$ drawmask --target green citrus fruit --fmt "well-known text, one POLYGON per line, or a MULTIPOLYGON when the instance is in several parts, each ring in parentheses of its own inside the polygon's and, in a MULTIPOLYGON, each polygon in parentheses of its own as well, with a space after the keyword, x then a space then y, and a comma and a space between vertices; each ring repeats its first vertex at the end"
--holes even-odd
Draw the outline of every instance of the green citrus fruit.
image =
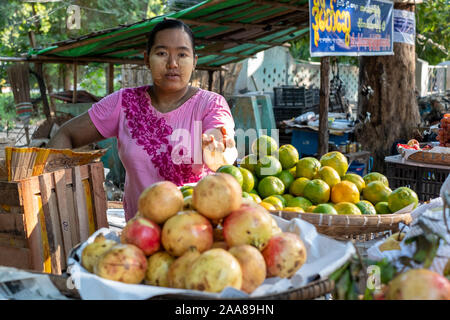
POLYGON ((223 165, 225 166, 221 166, 217 171, 217 172, 230 174, 231 175, 237 180, 241 187, 243 186, 244 179, 241 172, 238 167, 236 167, 232 165, 223 165))
POLYGON ((387 177, 380 173, 376 172, 372 172, 368 174, 366 174, 363 178, 363 180, 365 181, 366 187, 370 182, 377 181, 381 181, 387 187, 389 187, 389 183, 387 177))
POLYGON ((253 199, 256 203, 260 203, 262 201, 258 194, 254 193, 249 193, 249 194, 253 199))
POLYGON ((273 205, 277 210, 282 210, 284 206, 283 207, 283 202, 277 197, 273 196, 269 196, 269 197, 264 198, 262 202, 269 203, 273 205))
POLYGON ((183 198, 184 198, 193 194, 193 188, 188 188, 182 191, 183 198))
POLYGON ((247 169, 240 167, 239 168, 243 178, 242 190, 246 192, 249 192, 254 188, 255 184, 254 177, 252 173, 247 169))
POLYGON ((299 159, 299 154, 296 148, 290 144, 286 144, 286 145, 281 146, 278 151, 279 160, 281 164, 283 169, 289 169, 296 165, 299 159))
POLYGON ((260 158, 256 166, 255 171, 256 174, 258 178, 260 178, 268 176, 275 176, 279 174, 282 170, 281 164, 280 163, 278 159, 273 156, 262 156, 264 157, 260 158))
POLYGON ((266 209, 270 211, 276 211, 277 209, 271 204, 267 202, 262 201, 262 202, 259 203, 259 205, 260 205, 266 209))
POLYGON ((282 196, 287 202, 292 199, 294 198, 294 196, 290 194, 283 194, 282 196))
POLYGON ((296 176, 296 166, 291 167, 293 168, 288 169, 288 170, 292 175, 294 178, 295 180, 296 176))
POLYGON ((245 198, 253 200, 253 197, 250 196, 250 194, 244 191, 242 193, 242 198, 245 198))
POLYGON ((276 197, 281 200, 281 201, 283 205, 283 207, 286 207, 287 203, 286 199, 281 195, 273 195, 273 197, 276 197))
POLYGON ((335 185, 341 182, 341 178, 336 170, 329 166, 322 166, 319 170, 317 174, 317 178, 322 180, 326 182, 330 187, 331 188, 335 185))
POLYGON ((287 202, 287 206, 290 207, 300 207, 304 210, 305 210, 312 205, 311 201, 303 197, 295 197, 287 202))
POLYGON ((417 207, 418 203, 418 197, 416 193, 411 189, 407 187, 399 187, 392 192, 388 197, 388 203, 390 211, 394 213, 398 211, 411 204, 414 204, 413 210, 417 207))
POLYGON ((255 154, 261 156, 274 154, 278 149, 278 145, 276 141, 272 138, 266 135, 263 135, 257 139, 253 141, 251 148, 254 155, 255 154))
POLYGON ((391 210, 389 208, 388 202, 381 201, 383 202, 378 202, 375 206, 375 207, 377 214, 390 214, 391 212, 391 210))
POLYGON ((294 180, 294 178, 291 173, 287 170, 282 170, 277 176, 283 183, 285 186, 285 190, 289 190, 290 185, 291 185, 294 180))
POLYGON ((368 183, 364 189, 363 188, 363 193, 364 199, 369 201, 374 205, 379 202, 387 202, 388 200, 388 196, 391 194, 392 190, 385 185, 382 181, 375 181, 368 183))
POLYGON ((328 202, 330 198, 330 187, 323 181, 319 179, 315 179, 310 181, 309 181, 304 188, 303 193, 304 197, 305 197, 311 201, 315 205, 328 202))
POLYGON ((348 173, 343 176, 342 180, 347 181, 349 181, 355 184, 357 187, 360 193, 362 192, 366 185, 364 179, 359 175, 351 173, 348 173))
POLYGON ((295 196, 303 196, 303 192, 304 188, 309 181, 312 181, 306 178, 302 177, 294 180, 290 186, 289 191, 289 193, 295 196))
POLYGON ((332 214, 337 214, 337 212, 332 205, 331 205, 327 203, 323 203, 316 206, 316 207, 313 211, 313 213, 317 213, 332 214))
POLYGON ((317 206, 313 205, 309 207, 304 211, 308 213, 313 213, 313 212, 317 206))
POLYGON ((264 198, 268 197, 272 195, 282 195, 284 192, 284 185, 282 181, 278 178, 273 176, 263 178, 259 183, 258 186, 258 192, 261 197, 264 198))
POLYGON ((337 151, 333 151, 323 155, 320 159, 320 162, 321 166, 329 166, 335 169, 338 173, 340 177, 343 177, 346 173, 348 169, 348 161, 346 157, 341 153, 337 151))
POLYGON ((286 207, 282 209, 284 210, 283 211, 295 212, 299 213, 303 213, 305 212, 302 208, 298 207, 286 207))
POLYGON ((306 157, 299 160, 296 165, 296 176, 297 178, 304 177, 310 179, 310 180, 314 178, 314 177, 318 172, 320 168, 320 162, 316 159, 312 157, 306 157))
POLYGON ((257 155, 253 154, 250 154, 244 157, 243 157, 239 164, 240 166, 241 167, 246 169, 253 173, 255 172, 255 168, 258 160, 257 155))
POLYGON ((374 215, 376 214, 376 210, 374 206, 369 201, 365 200, 362 200, 357 203, 356 204, 356 205, 360 210, 363 215, 365 214, 368 215, 374 215))
POLYGON ((360 210, 355 204, 348 202, 340 202, 342 203, 335 204, 335 206, 334 207, 338 214, 343 215, 361 215, 361 211, 360 210))

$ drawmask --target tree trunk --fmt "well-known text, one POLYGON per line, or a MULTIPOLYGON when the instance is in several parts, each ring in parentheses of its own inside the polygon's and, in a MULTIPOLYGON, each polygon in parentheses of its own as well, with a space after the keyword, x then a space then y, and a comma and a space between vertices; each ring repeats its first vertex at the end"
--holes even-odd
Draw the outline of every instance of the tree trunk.
POLYGON ((68 64, 65 64, 64 67, 63 71, 63 75, 64 83, 63 81, 64 91, 68 91, 71 90, 72 84, 72 75, 71 68, 72 70, 72 65, 68 64))
MULTIPOLYGON (((374 158, 374 164, 373 171, 384 172, 384 157, 390 155, 390 151, 395 141, 401 139, 410 140, 421 121, 415 93, 415 46, 402 43, 394 43, 394 55, 386 56, 360 57, 359 80, 360 88, 370 87, 374 94, 364 95, 359 90, 358 105, 359 114, 364 117, 370 112, 370 121, 364 123, 355 130, 356 138, 362 145, 363 149, 371 151, 374 158)), ((401 5, 396 4, 395 9, 414 11, 414 5, 401 5)))
POLYGON ((329 133, 328 126, 328 113, 330 94, 330 82, 329 78, 330 64, 330 57, 322 57, 321 60, 320 72, 321 76, 320 81, 320 95, 319 118, 319 128, 318 151, 318 156, 319 158, 328 152, 329 133))

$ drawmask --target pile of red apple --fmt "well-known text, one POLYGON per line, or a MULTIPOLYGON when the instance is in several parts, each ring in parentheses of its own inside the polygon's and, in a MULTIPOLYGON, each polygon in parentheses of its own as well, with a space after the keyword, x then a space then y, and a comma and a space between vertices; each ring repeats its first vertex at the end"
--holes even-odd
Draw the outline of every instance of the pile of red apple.
POLYGON ((186 206, 181 192, 175 184, 167 181, 155 183, 146 189, 140 196, 137 215, 127 223, 121 234, 121 244, 98 236, 93 243, 86 246, 82 253, 82 265, 89 271, 103 278, 134 284, 140 284, 214 292, 220 292, 227 287, 233 287, 249 294, 262 284, 267 277, 291 278, 306 261, 306 248, 297 234, 281 231, 268 211, 260 205, 253 203, 243 203, 241 187, 233 176, 223 173, 217 173, 205 177, 194 187, 191 204, 186 206))

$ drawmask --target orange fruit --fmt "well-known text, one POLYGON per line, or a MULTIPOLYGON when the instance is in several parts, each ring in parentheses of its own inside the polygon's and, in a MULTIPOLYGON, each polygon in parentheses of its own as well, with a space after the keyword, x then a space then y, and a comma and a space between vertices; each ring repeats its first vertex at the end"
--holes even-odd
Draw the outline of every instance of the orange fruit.
POLYGON ((331 201, 336 204, 336 203, 345 202, 358 203, 360 200, 360 194, 358 189, 355 184, 349 181, 342 181, 333 186, 331 192, 331 201))
POLYGON ((342 203, 335 204, 335 206, 334 207, 338 214, 343 215, 361 215, 361 211, 360 210, 355 204, 348 202, 340 202, 342 203))
POLYGON ((303 193, 304 197, 305 197, 311 201, 315 205, 328 202, 330 198, 330 187, 323 181, 319 179, 315 179, 310 181, 309 181, 304 188, 303 193))
POLYGON ((253 173, 255 173, 255 168, 258 160, 257 155, 253 154, 249 154, 249 155, 243 157, 239 164, 240 166, 241 167, 246 169, 253 173))
POLYGON ((262 156, 274 154, 278 149, 278 145, 276 141, 273 138, 266 135, 262 135, 262 136, 253 141, 251 148, 253 153, 259 156, 262 156))
POLYGON ((391 194, 392 190, 385 185, 382 181, 373 181, 366 185, 367 186, 363 189, 363 193, 364 199, 369 201, 374 205, 379 202, 387 202, 388 200, 388 196, 391 194))
POLYGON ((287 207, 300 207, 304 210, 305 210, 312 205, 311 201, 303 197, 295 197, 287 202, 287 207))
POLYGON ((259 195, 263 198, 270 197, 268 196, 279 194, 277 195, 282 195, 284 192, 284 185, 282 181, 278 178, 273 176, 263 178, 259 183, 258 186, 258 191, 259 195))
POLYGON ((336 170, 329 166, 323 166, 319 169, 318 174, 318 179, 320 179, 326 182, 330 187, 331 188, 340 182, 341 182, 341 178, 336 170))
POLYGON ((320 162, 321 166, 329 166, 335 169, 338 173, 340 177, 343 177, 346 173, 348 169, 348 161, 346 157, 341 153, 337 151, 333 151, 323 155, 320 159, 320 162))
POLYGON ((306 157, 299 160, 296 165, 296 176, 297 178, 304 177, 311 180, 316 175, 320 168, 320 162, 316 159, 312 157, 306 157))
POLYGON ((364 180, 360 175, 352 173, 346 173, 342 178, 342 180, 349 181, 355 184, 357 187, 360 193, 362 192, 366 185, 364 180))
POLYGON ((394 213, 413 203, 414 205, 413 209, 417 208, 418 202, 418 197, 416 193, 411 189, 407 187, 399 187, 392 192, 388 197, 388 205, 391 212, 394 213))
POLYGON ((377 214, 390 214, 391 212, 390 208, 389 210, 388 202, 381 201, 383 202, 378 202, 375 206, 375 207, 377 214))
POLYGON ((286 207, 282 210, 285 211, 296 212, 300 213, 304 213, 305 211, 300 207, 286 207))
POLYGON ((283 183, 285 186, 285 190, 288 190, 292 182, 295 180, 291 173, 287 170, 283 170, 277 175, 276 175, 283 183))
POLYGON ((335 208, 331 205, 327 203, 328 204, 323 203, 325 204, 320 204, 316 206, 316 207, 313 211, 313 213, 317 213, 332 214, 337 214, 337 212, 335 208))
POLYGON ((286 144, 286 145, 281 146, 278 151, 279 160, 281 164, 283 169, 289 169, 296 165, 299 159, 299 154, 296 148, 290 144, 286 144))
POLYGON ((277 209, 271 204, 267 202, 262 201, 262 202, 259 203, 259 205, 260 205, 266 209, 270 211, 276 211, 277 209))
POLYGON ((220 167, 216 172, 226 173, 231 175, 237 180, 241 187, 243 186, 244 179, 241 172, 239 168, 232 165, 224 165, 220 167))
POLYGON ((287 200, 281 195, 274 195, 272 196, 276 197, 281 200, 283 207, 286 207, 287 205, 287 200))
POLYGON ((268 176, 275 176, 281 173, 282 169, 281 164, 277 158, 273 156, 262 156, 264 157, 260 158, 255 168, 255 172, 257 177, 260 178, 268 176))
POLYGON ((365 200, 362 200, 357 203, 356 204, 356 205, 360 210, 362 214, 370 215, 374 215, 377 213, 375 208, 369 201, 365 200))
POLYGON ((310 180, 304 177, 302 177, 293 181, 289 189, 289 193, 295 196, 303 196, 303 192, 304 188, 306 185, 310 180))
POLYGON ((368 174, 366 174, 363 178, 363 180, 365 181, 366 187, 370 182, 377 181, 381 181, 387 187, 389 187, 389 183, 387 177, 380 173, 376 172, 372 172, 368 174))

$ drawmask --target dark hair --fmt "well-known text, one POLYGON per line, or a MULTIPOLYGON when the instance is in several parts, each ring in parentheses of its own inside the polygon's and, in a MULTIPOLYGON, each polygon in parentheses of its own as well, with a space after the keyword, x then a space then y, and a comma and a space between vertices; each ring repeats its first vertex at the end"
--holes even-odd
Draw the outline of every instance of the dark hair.
POLYGON ((154 44, 155 37, 157 33, 158 32, 167 29, 181 29, 185 31, 188 35, 191 41, 193 52, 195 56, 195 42, 193 33, 189 26, 180 20, 174 19, 169 19, 165 18, 164 20, 156 24, 149 34, 148 36, 147 49, 147 53, 149 53, 151 49, 154 44))

